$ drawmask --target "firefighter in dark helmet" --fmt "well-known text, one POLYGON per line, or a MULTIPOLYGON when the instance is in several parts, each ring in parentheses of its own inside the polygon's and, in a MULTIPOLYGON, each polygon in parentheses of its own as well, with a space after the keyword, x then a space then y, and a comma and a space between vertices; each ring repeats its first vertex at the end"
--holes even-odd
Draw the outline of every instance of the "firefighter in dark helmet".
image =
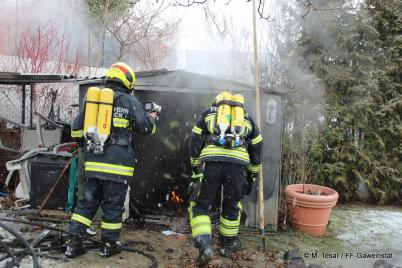
POLYGON ((251 192, 253 183, 261 167, 262 136, 251 118, 244 110, 244 99, 242 95, 238 94, 233 95, 226 91, 219 94, 211 107, 203 113, 197 124, 193 127, 190 140, 192 172, 192 182, 189 188, 191 194, 196 196, 189 206, 190 222, 194 244, 199 250, 198 263, 202 265, 208 262, 213 256, 211 245, 212 239, 211 221, 209 215, 210 209, 217 195, 223 186, 223 192, 222 209, 220 215, 218 240, 220 244, 220 253, 225 256, 242 248, 241 243, 237 236, 240 224, 241 206, 240 200, 251 192))
POLYGON ((69 229, 70 237, 65 254, 68 257, 73 258, 86 252, 81 239, 92 222, 97 209, 101 206, 102 210, 101 233, 102 247, 100 253, 104 258, 121 252, 121 246, 118 241, 122 227, 122 216, 124 209, 124 203, 130 181, 134 173, 134 154, 132 146, 132 133, 147 134, 154 134, 156 129, 155 121, 157 114, 151 111, 146 112, 138 100, 131 94, 136 78, 134 71, 126 64, 119 62, 112 65, 106 73, 106 85, 104 89, 93 87, 88 89, 84 104, 73 123, 71 135, 78 140, 83 139, 85 151, 84 175, 85 179, 82 197, 78 202, 69 222, 69 229))

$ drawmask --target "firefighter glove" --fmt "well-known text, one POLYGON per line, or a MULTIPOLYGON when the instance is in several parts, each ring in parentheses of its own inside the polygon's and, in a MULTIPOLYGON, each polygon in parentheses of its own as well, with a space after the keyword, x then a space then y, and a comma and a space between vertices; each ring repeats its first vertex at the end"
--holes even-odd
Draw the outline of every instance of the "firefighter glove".
POLYGON ((253 188, 254 182, 256 181, 257 175, 257 174, 252 173, 248 172, 244 187, 243 188, 243 194, 247 196, 250 194, 253 188))
POLYGON ((162 108, 161 106, 151 101, 149 101, 144 103, 144 108, 145 112, 151 116, 154 120, 158 121, 159 119, 159 117, 158 117, 161 112, 162 108))

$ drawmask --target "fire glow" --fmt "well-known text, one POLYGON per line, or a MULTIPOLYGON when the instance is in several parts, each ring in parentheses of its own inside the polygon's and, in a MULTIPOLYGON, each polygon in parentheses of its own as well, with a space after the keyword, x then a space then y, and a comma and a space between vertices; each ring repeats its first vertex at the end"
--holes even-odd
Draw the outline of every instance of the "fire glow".
POLYGON ((170 194, 170 199, 173 203, 178 204, 182 204, 184 201, 184 199, 177 193, 176 192, 174 189, 170 194))

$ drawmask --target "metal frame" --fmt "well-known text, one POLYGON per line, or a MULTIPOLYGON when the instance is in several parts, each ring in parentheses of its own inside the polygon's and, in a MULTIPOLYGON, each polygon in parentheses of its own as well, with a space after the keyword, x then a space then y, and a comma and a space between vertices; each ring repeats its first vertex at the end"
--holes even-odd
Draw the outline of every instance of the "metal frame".
POLYGON ((26 86, 29 85, 30 87, 29 100, 30 98, 30 106, 29 127, 32 128, 33 126, 33 94, 35 90, 35 84, 54 83, 74 83, 83 79, 71 75, 61 74, 25 74, 4 72, 0 72, 0 85, 14 85, 21 86, 22 95, 21 102, 21 124, 25 125, 26 105, 26 86))

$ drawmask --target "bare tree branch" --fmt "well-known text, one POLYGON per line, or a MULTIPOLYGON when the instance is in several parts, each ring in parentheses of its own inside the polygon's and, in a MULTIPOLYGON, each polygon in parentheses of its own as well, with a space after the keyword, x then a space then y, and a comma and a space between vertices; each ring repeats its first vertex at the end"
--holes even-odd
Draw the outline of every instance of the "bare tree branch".
POLYGON ((174 20, 164 15, 166 10, 172 5, 166 0, 158 0, 156 5, 146 1, 137 1, 127 10, 111 12, 106 28, 108 32, 112 35, 119 45, 118 51, 114 51, 115 55, 118 59, 124 59, 128 61, 133 58, 132 62, 141 63, 143 67, 147 69, 156 67, 156 65, 165 59, 167 54, 171 50, 171 46, 168 45, 172 37, 177 31, 179 20, 175 18, 174 20))
MULTIPOLYGON (((200 5, 209 3, 208 2, 208 0, 199 1, 195 0, 188 0, 186 1, 182 0, 177 0, 174 5, 177 6, 187 7, 191 6, 195 4, 200 5)), ((265 0, 259 0, 258 9, 258 14, 259 14, 261 19, 268 20, 266 21, 272 22, 272 20, 270 18, 270 14, 266 15, 264 14, 264 10, 265 0)), ((230 4, 232 0, 226 0, 225 6, 230 4)), ((250 2, 253 0, 246 0, 246 2, 250 2)), ((213 0, 213 2, 216 2, 216 0, 213 0)), ((155 1, 158 2, 158 1, 159 0, 155 1)))
POLYGON ((302 4, 306 9, 306 11, 302 16, 303 19, 307 17, 308 14, 312 11, 331 11, 343 9, 352 10, 357 8, 353 7, 348 7, 350 8, 344 7, 340 7, 324 8, 318 7, 314 4, 313 4, 312 0, 296 0, 296 2, 298 2, 302 4))
POLYGON ((175 1, 174 5, 177 6, 189 7, 190 6, 194 4, 203 4, 207 2, 208 0, 201 1, 191 0, 192 1, 188 0, 187 1, 187 3, 183 3, 180 1, 175 1))
POLYGON ((264 11, 265 1, 263 0, 259 0, 259 2, 257 10, 258 14, 259 14, 261 19, 264 19, 268 21, 268 22, 272 22, 271 17, 270 19, 271 14, 270 13, 266 16, 264 15, 264 11))
MULTIPOLYGON (((306 8, 306 12, 302 15, 302 18, 304 18, 312 11, 330 11, 342 9, 345 9, 345 7, 322 8, 316 5, 311 1, 313 0, 295 0, 295 1, 300 3, 306 8)), ((259 0, 257 11, 261 19, 268 20, 266 21, 271 22, 275 21, 271 18, 271 13, 266 14, 266 1, 268 0, 259 0)), ((209 3, 208 2, 208 0, 199 1, 195 0, 186 0, 188 1, 180 0, 176 0, 174 5, 177 6, 187 7, 191 6, 195 4, 200 5, 209 3)), ((231 2, 231 0, 225 0, 228 1, 224 4, 228 6, 231 2)), ((247 2, 251 2, 253 0, 244 0, 247 2)), ((346 8, 349 9, 356 9, 354 8, 346 8)), ((217 0, 213 0, 214 3, 217 0)), ((158 2, 158 0, 155 1, 158 2)))

